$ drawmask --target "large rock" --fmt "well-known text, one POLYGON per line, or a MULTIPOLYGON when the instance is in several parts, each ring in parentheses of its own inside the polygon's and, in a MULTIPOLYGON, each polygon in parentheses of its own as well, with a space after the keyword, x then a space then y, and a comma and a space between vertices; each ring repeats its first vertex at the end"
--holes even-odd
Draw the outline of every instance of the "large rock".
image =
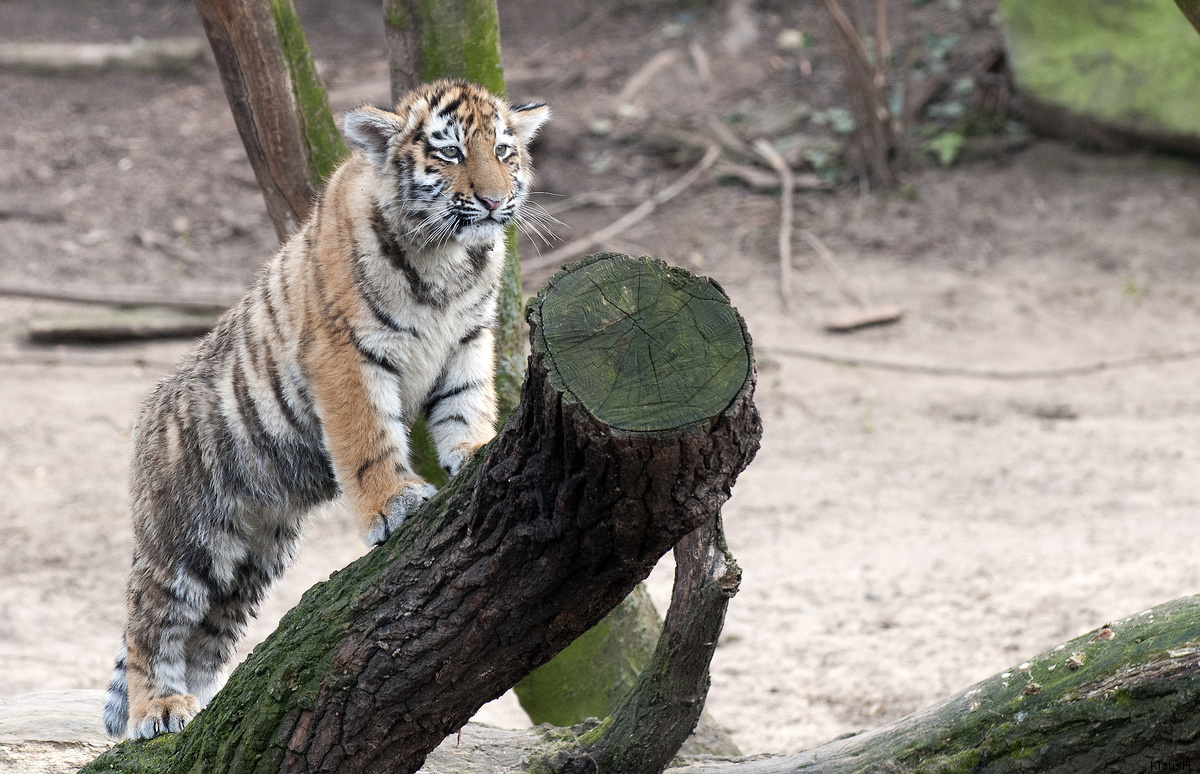
POLYGON ((1149 144, 1200 155, 1200 37, 1171 0, 1001 0, 1000 9, 1009 59, 1014 74, 1023 113, 1034 127, 1057 135, 1075 137, 1107 148, 1149 144))

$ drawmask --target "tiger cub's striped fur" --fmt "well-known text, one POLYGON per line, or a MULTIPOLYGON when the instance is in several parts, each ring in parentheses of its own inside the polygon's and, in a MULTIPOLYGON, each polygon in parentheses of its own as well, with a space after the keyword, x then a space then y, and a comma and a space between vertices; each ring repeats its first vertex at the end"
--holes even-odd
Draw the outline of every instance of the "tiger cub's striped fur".
POLYGON ((442 464, 453 475, 495 431, 493 327, 504 254, 504 229, 527 201, 532 175, 527 145, 550 114, 544 105, 510 106, 479 87, 460 81, 439 81, 412 92, 391 112, 366 107, 347 114, 344 131, 359 150, 334 173, 308 221, 260 272, 250 291, 145 402, 133 434, 132 507, 136 542, 128 594, 128 619, 104 714, 108 734, 142 738, 181 729, 212 695, 249 617, 293 557, 305 515, 317 504, 344 493, 366 543, 378 544, 435 491, 409 465, 408 429, 423 411, 442 464))

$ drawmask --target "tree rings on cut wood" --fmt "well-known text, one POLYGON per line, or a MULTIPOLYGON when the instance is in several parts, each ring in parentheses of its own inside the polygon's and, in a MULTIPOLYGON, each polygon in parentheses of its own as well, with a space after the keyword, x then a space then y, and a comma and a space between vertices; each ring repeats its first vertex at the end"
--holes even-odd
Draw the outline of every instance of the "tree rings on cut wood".
POLYGON ((529 318, 547 358, 546 365, 552 384, 584 407, 598 420, 618 430, 644 432, 681 430, 723 412, 740 392, 751 374, 750 338, 741 319, 717 283, 649 258, 635 259, 611 252, 591 256, 555 275, 530 306, 529 318))

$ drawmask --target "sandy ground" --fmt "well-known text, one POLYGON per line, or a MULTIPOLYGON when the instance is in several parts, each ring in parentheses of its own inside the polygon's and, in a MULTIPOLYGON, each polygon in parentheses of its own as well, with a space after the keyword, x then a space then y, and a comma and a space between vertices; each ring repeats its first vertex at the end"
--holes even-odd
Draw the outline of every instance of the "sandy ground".
MULTIPOLYGON (((1200 354, 1077 375, 1019 379, 930 375, 813 361, 813 353, 1002 372, 1116 361, 1145 354, 1200 353, 1200 220, 1196 217, 1200 170, 1190 162, 1148 155, 1100 156, 1043 140, 1000 162, 913 172, 904 195, 806 194, 797 200, 797 222, 820 234, 871 298, 907 309, 901 324, 837 337, 821 331, 823 313, 846 302, 833 279, 797 239, 796 308, 788 314, 780 304, 775 246, 779 199, 706 181, 606 247, 655 255, 718 278, 746 318, 757 345, 765 441, 725 512, 729 544, 746 572, 713 663, 709 709, 747 753, 796 751, 843 733, 887 722, 1116 617, 1199 590, 1200 354)), ((128 75, 95 76, 76 83, 10 76, 0 81, 0 211, 25 213, 0 217, 0 280, 87 287, 133 284, 177 292, 243 285, 274 240, 213 71, 204 68, 183 81, 128 75)), ((0 298, 0 694, 104 686, 118 639, 131 538, 125 492, 129 430, 140 399, 188 345, 35 350, 19 338, 29 319, 70 310, 70 306, 0 298)), ((569 83, 517 81, 513 96, 548 98, 558 114, 538 152, 542 190, 565 194, 606 190, 632 200, 680 174, 649 141, 657 124, 686 125, 687 88, 701 109, 775 99, 790 88, 820 107, 838 80, 816 47, 812 79, 721 50, 722 5, 695 21, 688 36, 708 43, 728 85, 702 88, 688 67, 671 68, 649 90, 655 110, 635 130, 597 138, 587 131, 637 65, 676 40, 660 33, 674 11, 613 6, 612 16, 539 17, 534 3, 501 5, 509 71, 595 67, 569 83), (623 39, 632 19, 642 33, 623 39)), ((244 654, 308 586, 363 552, 345 513, 334 505, 313 522, 304 551, 254 624, 244 654)), ((369 4, 313 21, 315 49, 324 43, 336 109, 386 96, 376 51, 346 38, 369 4)), ((187 6, 163 1, 132 22, 117 14, 78 29, 0 5, 0 28, 31 39, 195 32, 187 6)), ((565 212, 568 238, 613 220, 626 205, 565 212)), ((527 722, 511 696, 485 708, 484 719, 509 726, 527 722)), ((816 24, 769 4, 754 9, 761 27, 816 24)), ((651 594, 665 608, 671 575, 664 565, 650 579, 651 594)), ((526 276, 531 290, 546 277, 544 271, 526 276)))

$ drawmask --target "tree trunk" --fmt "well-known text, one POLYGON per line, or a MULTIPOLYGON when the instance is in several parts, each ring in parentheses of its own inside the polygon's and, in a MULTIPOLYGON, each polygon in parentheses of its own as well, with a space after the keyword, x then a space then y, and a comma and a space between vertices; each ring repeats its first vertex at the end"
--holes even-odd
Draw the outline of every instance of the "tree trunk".
POLYGON ((497 697, 604 617, 648 574, 664 551, 697 528, 713 522, 735 479, 756 451, 762 427, 753 403, 752 354, 743 323, 714 284, 653 261, 606 254, 559 273, 529 306, 532 352, 520 404, 495 441, 385 544, 313 589, 239 668, 211 705, 180 734, 118 745, 83 771, 414 772, 441 740, 464 724, 481 705, 497 697))
POLYGON ((865 771, 894 772, 924 771, 990 773, 1026 771, 1081 774, 1192 770, 1200 761, 1200 598, 1193 595, 1115 622, 1049 651, 946 700, 882 728, 830 743, 803 754, 746 763, 698 764, 670 770, 675 774, 836 774, 865 771))
POLYGON ((307 216, 316 192, 347 152, 334 123, 327 96, 316 70, 291 0, 194 0, 211 46, 238 130, 264 197, 269 214, 281 241, 294 232, 307 216))
MULTIPOLYGON (((634 685, 598 729, 578 737, 572 747, 533 756, 548 769, 559 774, 598 774, 606 772, 659 774, 675 756, 699 722, 710 683, 709 668, 724 621, 728 600, 737 592, 742 572, 726 547, 719 516, 680 541, 675 547, 676 571, 672 602, 653 657, 634 685)), ((698 732, 689 752, 700 753, 726 752, 732 744, 721 729, 710 721, 708 728, 698 732)))

